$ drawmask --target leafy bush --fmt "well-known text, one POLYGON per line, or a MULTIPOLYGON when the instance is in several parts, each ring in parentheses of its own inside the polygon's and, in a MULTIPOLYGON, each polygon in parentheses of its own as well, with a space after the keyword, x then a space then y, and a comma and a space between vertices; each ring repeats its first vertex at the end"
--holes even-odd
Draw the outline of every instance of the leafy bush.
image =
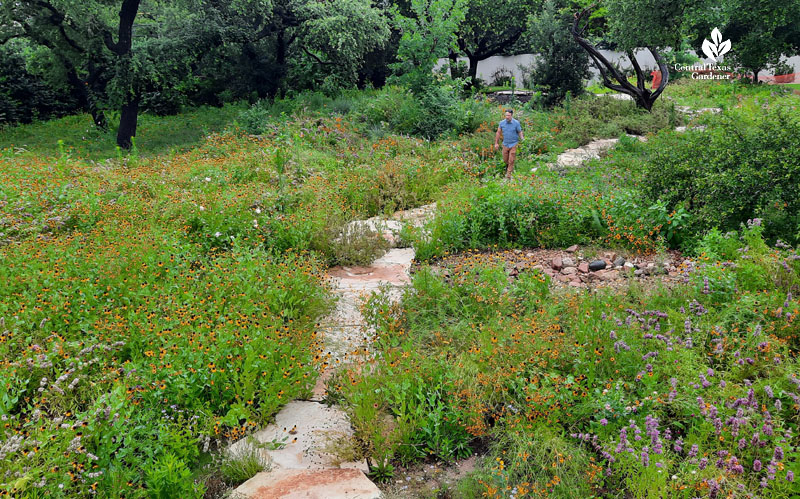
POLYGON ((486 120, 490 118, 491 109, 487 102, 460 99, 455 92, 455 87, 448 85, 432 85, 425 88, 418 96, 400 87, 387 87, 380 91, 376 97, 364 103, 361 111, 369 123, 375 126, 384 126, 396 133, 419 136, 431 140, 446 135, 458 133, 472 133, 486 120))
POLYGON ((332 264, 341 265, 368 265, 385 253, 389 246, 389 242, 378 232, 372 230, 363 223, 346 224, 343 228, 330 229, 331 247, 325 252, 330 254, 330 260, 332 264))
POLYGON ((194 498, 201 499, 205 492, 203 485, 194 482, 191 471, 184 462, 179 460, 173 454, 166 454, 152 464, 149 468, 145 470, 146 476, 145 482, 148 490, 149 497, 153 499, 168 499, 177 497, 194 498))
POLYGON ((423 260, 442 255, 446 251, 458 251, 470 248, 484 248, 496 245, 500 247, 553 247, 587 243, 602 233, 598 212, 589 199, 585 199, 583 203, 571 202, 570 197, 562 193, 546 192, 536 185, 505 187, 491 180, 486 186, 465 188, 460 197, 451 197, 451 202, 440 206, 435 219, 426 228, 429 234, 422 232, 416 236, 417 257, 423 260))
POLYGON ((784 99, 765 107, 732 109, 708 120, 709 127, 701 132, 690 132, 683 135, 665 134, 649 146, 641 177, 641 199, 663 199, 669 211, 683 207, 693 215, 690 231, 701 232, 716 227, 723 231, 735 230, 749 219, 763 218, 764 233, 768 240, 774 241, 779 238, 792 243, 800 241, 800 192, 797 188, 797 179, 800 174, 800 150, 796 146, 800 141, 800 113, 793 103, 784 99))
POLYGON ((29 71, 26 59, 35 51, 25 41, 12 39, 0 47, 0 125, 22 123, 30 123, 38 119, 44 120, 57 116, 61 116, 78 111, 78 104, 72 96, 62 88, 56 88, 42 77, 29 71))
POLYGON ((504 66, 500 66, 492 73, 491 78, 489 85, 492 86, 506 86, 511 85, 513 77, 513 72, 504 66))
POLYGON ((674 69, 676 65, 685 66, 690 66, 702 61, 700 58, 690 52, 692 47, 685 38, 681 42, 680 48, 667 50, 663 53, 664 61, 669 69, 670 84, 680 79, 691 77, 691 71, 678 71, 674 69))
POLYGON ((640 135, 656 132, 665 128, 672 128, 682 122, 681 116, 675 112, 674 107, 671 103, 657 101, 650 113, 637 107, 633 102, 605 97, 591 97, 576 99, 564 104, 561 108, 557 108, 556 113, 552 118, 552 125, 564 140, 573 141, 579 145, 583 145, 598 137, 618 137, 625 133, 640 135))
POLYGON ((572 16, 559 10, 556 2, 546 1, 539 15, 532 17, 528 31, 532 50, 539 55, 529 69, 531 75, 524 78, 532 82, 535 88, 544 92, 544 104, 553 105, 563 100, 568 93, 576 97, 584 92, 584 79, 589 76, 589 55, 575 41, 568 29, 572 16))

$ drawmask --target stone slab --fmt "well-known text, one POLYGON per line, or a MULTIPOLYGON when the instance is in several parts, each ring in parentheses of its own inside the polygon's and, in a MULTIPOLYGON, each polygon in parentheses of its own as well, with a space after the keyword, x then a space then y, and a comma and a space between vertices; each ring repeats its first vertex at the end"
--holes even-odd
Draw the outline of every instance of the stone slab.
MULTIPOLYGON (((352 436, 352 430, 346 413, 337 407, 329 407, 316 402, 304 401, 293 401, 286 405, 276 416, 275 422, 251 436, 260 443, 277 442, 284 442, 284 448, 267 451, 273 468, 313 470, 338 467, 335 463, 336 457, 326 452, 326 447, 337 438, 352 436)), ((241 446, 249 445, 248 439, 242 439, 231 445, 229 452, 241 452, 241 446)), ((366 462, 361 467, 366 470, 366 462)))
POLYGON ((355 469, 336 469, 314 470, 283 469, 270 472, 259 473, 236 489, 236 496, 240 498, 263 499, 376 499, 380 497, 381 493, 377 486, 366 477, 362 471, 355 469))

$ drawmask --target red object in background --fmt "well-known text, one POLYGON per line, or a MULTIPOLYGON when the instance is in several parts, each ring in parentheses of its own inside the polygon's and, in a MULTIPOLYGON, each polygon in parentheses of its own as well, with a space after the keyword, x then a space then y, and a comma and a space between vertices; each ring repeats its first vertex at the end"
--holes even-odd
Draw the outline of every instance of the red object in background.
POLYGON ((653 90, 657 88, 660 85, 662 76, 660 70, 655 70, 650 73, 653 78, 652 88, 653 90))
POLYGON ((800 73, 793 73, 789 74, 770 76, 759 76, 759 81, 764 81, 770 83, 780 84, 787 83, 791 83, 795 82, 797 77, 800 73))
MULTIPOLYGON (((770 84, 777 84, 792 83, 800 79, 800 73, 791 73, 789 74, 772 76, 768 75, 759 76, 759 81, 766 82, 770 84)), ((653 90, 657 88, 661 82, 661 73, 658 69, 650 73, 653 78, 652 88, 653 90)), ((700 74, 707 74, 713 72, 710 70, 699 70, 693 72, 700 74)), ((737 78, 733 73, 725 72, 715 72, 718 74, 729 74, 733 78, 737 78)), ((741 74, 738 78, 742 78, 741 74)))

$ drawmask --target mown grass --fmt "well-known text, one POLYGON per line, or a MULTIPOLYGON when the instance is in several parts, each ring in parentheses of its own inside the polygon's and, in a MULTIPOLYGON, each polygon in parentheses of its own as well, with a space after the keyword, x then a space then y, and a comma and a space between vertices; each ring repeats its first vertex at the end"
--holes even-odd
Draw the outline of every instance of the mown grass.
MULTIPOLYGON (((24 126, 8 127, 0 130, 0 149, 22 148, 39 157, 61 156, 62 152, 74 155, 76 159, 82 159, 99 161, 119 157, 115 145, 115 130, 111 126, 106 132, 96 128, 88 114, 81 114, 24 126), (63 142, 63 147, 59 149, 59 140, 63 142)), ((142 156, 157 156, 187 150, 201 144, 210 133, 223 131, 247 107, 243 104, 233 105, 229 104, 221 108, 204 107, 174 116, 161 117, 144 114, 140 116, 136 139, 137 153, 142 156)), ((119 119, 113 114, 109 116, 109 123, 115 123, 119 119)))

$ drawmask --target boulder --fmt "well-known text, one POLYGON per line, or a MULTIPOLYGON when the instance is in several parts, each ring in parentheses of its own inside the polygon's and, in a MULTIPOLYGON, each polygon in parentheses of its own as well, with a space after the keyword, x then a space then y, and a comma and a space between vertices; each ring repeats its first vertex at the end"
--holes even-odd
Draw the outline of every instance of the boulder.
POLYGON ((613 261, 614 266, 616 267, 620 267, 624 265, 625 265, 626 261, 625 258, 621 257, 622 256, 617 256, 613 261))
POLYGON ((577 267, 580 272, 585 273, 589 272, 589 266, 588 262, 582 262, 577 267))
POLYGON ((595 271, 605 269, 607 265, 605 261, 603 260, 594 260, 589 264, 589 268, 591 271, 595 271))
POLYGON ((573 253, 577 251, 578 249, 578 245, 573 245, 569 247, 565 250, 565 251, 569 253, 573 253))
POLYGON ((565 257, 562 259, 563 267, 573 267, 576 265, 572 258, 568 257, 565 257))
POLYGON ((551 262, 551 267, 555 270, 560 271, 563 267, 563 262, 561 258, 562 257, 554 257, 551 262))

